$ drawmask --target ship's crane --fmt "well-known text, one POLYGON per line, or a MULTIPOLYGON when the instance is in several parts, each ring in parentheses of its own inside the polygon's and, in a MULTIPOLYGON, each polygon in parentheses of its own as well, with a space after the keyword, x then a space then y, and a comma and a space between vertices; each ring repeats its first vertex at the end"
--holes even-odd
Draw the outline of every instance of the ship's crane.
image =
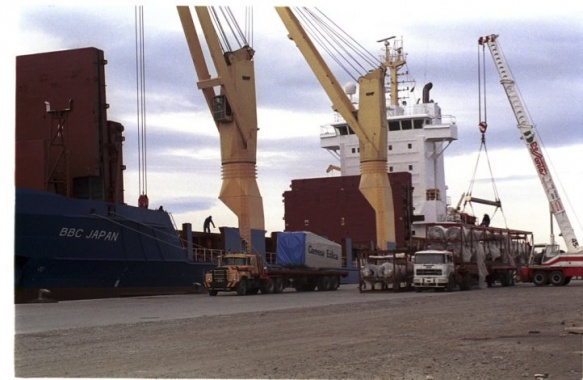
POLYGON ((583 250, 581 249, 548 167, 542 149, 535 132, 534 125, 528 113, 498 42, 498 36, 493 34, 486 36, 480 37, 478 41, 479 45, 488 47, 501 80, 501 83, 504 89, 518 123, 517 126, 521 134, 521 138, 525 143, 537 173, 549 202, 551 213, 553 214, 558 225, 567 248, 567 254, 583 254, 583 250))
POLYGON ((219 199, 237 215, 241 238, 245 244, 244 251, 250 251, 252 247, 251 229, 265 230, 263 205, 256 179, 257 122, 254 64, 253 60, 254 50, 247 44, 235 51, 225 51, 222 47, 208 7, 196 6, 195 10, 209 50, 217 75, 211 78, 189 6, 177 6, 178 12, 198 78, 197 86, 203 93, 220 135, 221 154, 223 181, 219 199), (219 92, 214 91, 218 86, 219 92))
POLYGON ((394 221, 394 209, 392 193, 387 173, 387 128, 385 84, 386 67, 381 64, 379 68, 370 71, 358 79, 359 87, 359 107, 358 111, 341 87, 296 16, 289 7, 276 7, 276 10, 288 31, 290 39, 294 41, 308 64, 332 102, 334 110, 342 116, 359 139, 361 174, 359 189, 375 211, 377 244, 379 249, 387 249, 391 243, 396 241, 394 221))

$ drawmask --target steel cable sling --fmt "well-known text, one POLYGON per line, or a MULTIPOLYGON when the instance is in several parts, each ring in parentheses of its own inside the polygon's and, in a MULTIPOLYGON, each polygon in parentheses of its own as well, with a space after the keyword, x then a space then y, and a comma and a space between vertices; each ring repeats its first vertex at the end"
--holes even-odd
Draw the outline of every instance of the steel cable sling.
POLYGON ((508 228, 506 219, 504 214, 493 174, 491 163, 488 154, 485 135, 487 128, 487 107, 486 84, 485 55, 485 48, 483 45, 481 52, 478 46, 478 87, 479 109, 479 121, 478 125, 481 136, 481 143, 469 188, 466 192, 466 197, 464 203, 464 210, 467 203, 475 216, 475 214, 472 202, 480 203, 496 207, 491 217, 492 219, 499 208, 504 220, 505 227, 508 228), (485 155, 495 200, 491 201, 472 197, 472 193, 482 152, 483 151, 485 155))

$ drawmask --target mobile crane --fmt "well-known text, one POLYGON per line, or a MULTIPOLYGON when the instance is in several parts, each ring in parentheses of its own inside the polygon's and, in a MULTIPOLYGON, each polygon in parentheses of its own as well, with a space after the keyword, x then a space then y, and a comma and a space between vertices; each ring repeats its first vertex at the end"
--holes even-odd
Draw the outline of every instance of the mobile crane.
POLYGON ((501 82, 516 118, 521 136, 529 152, 530 156, 549 202, 550 210, 558 225, 567 248, 567 252, 560 251, 559 244, 555 244, 553 234, 549 245, 535 246, 529 259, 529 264, 521 269, 522 281, 532 281, 535 285, 540 286, 551 284, 557 286, 567 285, 573 277, 583 276, 583 250, 579 244, 548 167, 536 134, 533 123, 527 111, 498 42, 498 35, 492 34, 478 38, 478 44, 484 48, 488 47, 501 80, 501 82))

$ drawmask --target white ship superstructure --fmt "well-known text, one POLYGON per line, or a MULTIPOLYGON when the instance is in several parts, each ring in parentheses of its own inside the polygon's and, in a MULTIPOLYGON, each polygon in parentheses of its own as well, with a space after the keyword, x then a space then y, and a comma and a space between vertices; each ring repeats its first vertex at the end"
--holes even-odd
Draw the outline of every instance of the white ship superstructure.
MULTIPOLYGON (((443 116, 439 105, 431 100, 429 94, 432 87, 430 82, 423 87, 423 97, 412 104, 398 98, 398 71, 405 63, 401 40, 385 39, 386 61, 391 80, 387 87, 391 94, 390 103, 387 107, 388 142, 387 146, 388 154, 387 172, 410 172, 412 177, 414 214, 413 237, 421 238, 425 236, 425 223, 443 222, 447 220, 447 188, 445 183, 444 152, 451 142, 458 139, 457 127, 454 116, 443 116)), ((327 150, 339 160, 339 166, 335 168, 344 176, 360 174, 359 140, 343 119, 333 123, 322 126, 321 139, 321 147, 327 150)), ((347 93, 354 93, 354 86, 347 86, 347 93)))

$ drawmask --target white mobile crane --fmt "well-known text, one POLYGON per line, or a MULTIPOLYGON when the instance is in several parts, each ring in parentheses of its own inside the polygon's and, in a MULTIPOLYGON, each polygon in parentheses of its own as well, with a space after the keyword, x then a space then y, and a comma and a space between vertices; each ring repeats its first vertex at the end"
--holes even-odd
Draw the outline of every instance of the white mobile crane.
POLYGON ((569 283, 572 277, 578 277, 583 276, 583 250, 579 244, 548 167, 535 131, 533 123, 527 111, 498 42, 498 36, 493 34, 486 36, 480 37, 478 41, 479 45, 488 47, 501 80, 502 85, 505 91, 517 121, 521 137, 527 148, 549 202, 550 210, 558 225, 567 248, 567 252, 561 251, 552 234, 550 244, 543 246, 541 252, 534 249, 531 255, 528 266, 522 268, 521 273, 524 281, 531 281, 538 286, 550 284, 561 286, 569 283))

